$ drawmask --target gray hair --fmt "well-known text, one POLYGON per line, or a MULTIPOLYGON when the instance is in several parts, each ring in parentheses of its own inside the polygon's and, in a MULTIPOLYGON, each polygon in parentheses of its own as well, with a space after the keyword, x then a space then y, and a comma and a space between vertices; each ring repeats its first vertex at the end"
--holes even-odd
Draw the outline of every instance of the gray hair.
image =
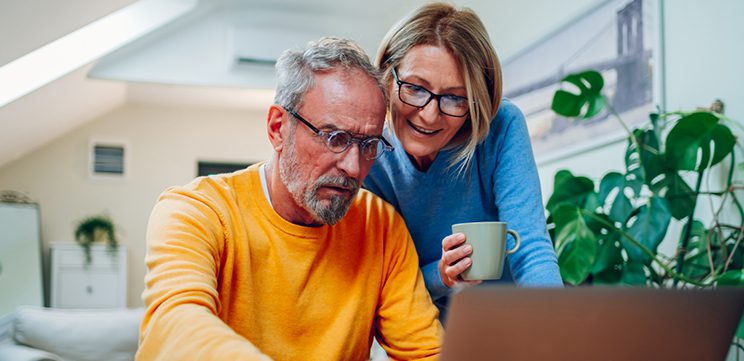
POLYGON ((376 81, 387 103, 388 99, 386 90, 379 70, 371 64, 369 57, 359 45, 351 40, 334 37, 324 37, 316 41, 310 41, 304 49, 292 49, 284 51, 277 61, 276 65, 277 77, 277 88, 274 103, 287 108, 296 109, 300 106, 306 92, 314 86, 314 77, 317 72, 329 71, 341 67, 346 70, 359 69, 376 81))

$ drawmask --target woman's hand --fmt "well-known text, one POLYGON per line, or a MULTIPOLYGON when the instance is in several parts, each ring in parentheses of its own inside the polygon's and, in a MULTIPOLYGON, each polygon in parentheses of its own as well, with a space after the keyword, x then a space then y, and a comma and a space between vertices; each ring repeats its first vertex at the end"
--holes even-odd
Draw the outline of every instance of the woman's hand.
POLYGON ((443 282, 447 287, 451 288, 458 283, 471 284, 478 284, 482 281, 466 281, 462 279, 461 274, 472 265, 472 261, 469 255, 472 254, 472 246, 464 243, 466 238, 463 233, 455 233, 446 237, 442 241, 442 256, 438 265, 440 276, 443 282))

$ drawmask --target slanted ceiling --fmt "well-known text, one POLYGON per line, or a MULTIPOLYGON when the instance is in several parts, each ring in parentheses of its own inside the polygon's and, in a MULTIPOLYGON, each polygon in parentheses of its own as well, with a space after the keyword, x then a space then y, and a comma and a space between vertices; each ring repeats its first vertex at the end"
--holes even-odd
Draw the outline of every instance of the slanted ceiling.
POLYGON ((42 0, 1 0, 0 5, 0 57, 0 65, 4 65, 13 60, 55 40, 96 20, 136 1, 137 0, 72 0, 56 1, 42 0))
MULTIPOLYGON (((125 85, 99 81, 93 82, 86 79, 87 67, 78 70, 18 100, 0 108, 0 167, 55 138, 123 103, 126 92, 125 85)), ((36 0, 2 0, 0 6, 0 66, 18 58, 134 2, 134 0, 72 0, 58 1, 36 0)))

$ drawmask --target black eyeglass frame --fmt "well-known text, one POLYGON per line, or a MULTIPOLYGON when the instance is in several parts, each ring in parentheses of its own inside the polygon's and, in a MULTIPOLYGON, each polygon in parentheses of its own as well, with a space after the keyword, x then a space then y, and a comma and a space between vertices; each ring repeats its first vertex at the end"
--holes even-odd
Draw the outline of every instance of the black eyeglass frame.
POLYGON ((423 109, 425 107, 430 103, 432 99, 436 99, 439 112, 448 116, 456 117, 460 118, 465 117, 469 114, 470 109, 468 108, 464 114, 460 115, 454 115, 446 112, 442 110, 441 103, 441 97, 455 97, 465 99, 465 103, 469 103, 468 98, 450 94, 437 94, 424 87, 420 85, 400 80, 394 67, 392 67, 391 70, 393 77, 395 81, 398 86, 398 98, 404 103, 411 106, 423 109), (404 100, 401 94, 402 84, 413 86, 420 88, 429 94, 429 97, 425 103, 421 105, 412 104, 404 100))
POLYGON ((339 154, 344 152, 350 148, 353 143, 358 143, 361 154, 365 154, 365 158, 368 160, 374 160, 379 158, 385 152, 394 150, 394 148, 383 136, 375 137, 370 137, 360 138, 356 137, 350 132, 342 130, 336 130, 328 132, 319 129, 292 109, 288 108, 284 108, 286 111, 305 125, 316 135, 323 138, 326 146, 331 152, 339 154), (349 140, 343 149, 337 151, 333 149, 330 143, 331 137, 341 133, 349 135, 349 140), (367 157, 364 151, 368 146, 370 140, 378 140, 382 142, 382 151, 376 154, 374 158, 367 157))

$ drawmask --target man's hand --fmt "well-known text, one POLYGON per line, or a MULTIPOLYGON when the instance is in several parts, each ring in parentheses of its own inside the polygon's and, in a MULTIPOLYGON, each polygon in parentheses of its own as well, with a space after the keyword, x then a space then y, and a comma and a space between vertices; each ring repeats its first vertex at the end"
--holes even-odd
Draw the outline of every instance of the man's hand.
POLYGON ((469 256, 472 252, 472 246, 464 243, 467 237, 462 233, 456 233, 445 237, 442 241, 442 257, 439 262, 438 266, 441 279, 446 286, 451 288, 458 283, 473 285, 481 283, 481 281, 466 281, 462 279, 461 274, 471 266, 472 260, 469 256))

